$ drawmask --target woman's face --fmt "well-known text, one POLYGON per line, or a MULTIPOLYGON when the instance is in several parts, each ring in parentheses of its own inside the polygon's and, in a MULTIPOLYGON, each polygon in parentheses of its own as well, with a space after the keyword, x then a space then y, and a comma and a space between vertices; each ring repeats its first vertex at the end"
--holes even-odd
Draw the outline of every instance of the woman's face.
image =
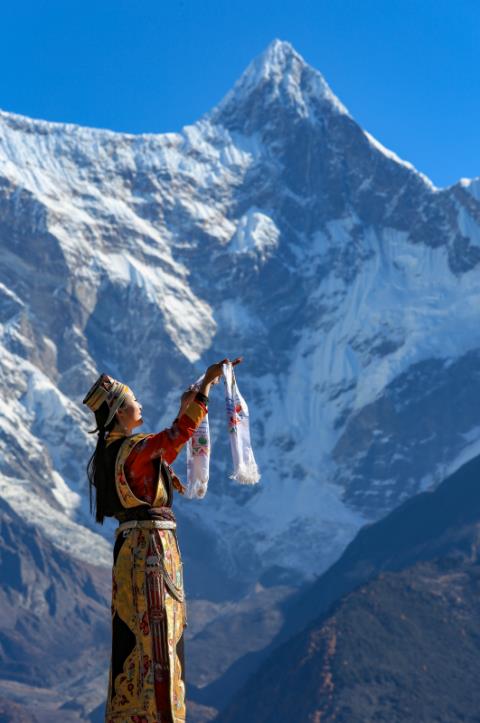
POLYGON ((123 405, 116 413, 120 425, 129 430, 141 425, 144 421, 142 417, 142 406, 138 401, 132 391, 129 391, 126 396, 123 405))

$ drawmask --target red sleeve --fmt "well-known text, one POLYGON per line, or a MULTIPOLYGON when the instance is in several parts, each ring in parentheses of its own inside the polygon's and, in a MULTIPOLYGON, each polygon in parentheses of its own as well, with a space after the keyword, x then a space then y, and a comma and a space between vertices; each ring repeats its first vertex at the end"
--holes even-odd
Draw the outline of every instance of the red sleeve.
POLYGON ((151 459, 161 455, 169 465, 174 461, 184 444, 188 441, 207 413, 208 409, 207 404, 197 396, 188 406, 183 414, 173 422, 172 426, 157 433, 152 434, 150 437, 145 439, 141 445, 141 454, 147 456, 151 459))

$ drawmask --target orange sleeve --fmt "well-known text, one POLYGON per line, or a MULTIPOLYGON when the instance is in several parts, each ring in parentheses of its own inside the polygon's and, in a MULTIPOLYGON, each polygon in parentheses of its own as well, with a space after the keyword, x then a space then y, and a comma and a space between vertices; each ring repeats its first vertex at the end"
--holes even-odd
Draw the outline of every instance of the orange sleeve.
POLYGON ((151 459, 158 456, 162 455, 166 462, 171 465, 184 445, 188 441, 207 413, 208 411, 208 401, 202 401, 209 399, 202 395, 197 394, 193 401, 189 404, 185 411, 180 417, 175 419, 172 426, 152 435, 144 440, 141 451, 142 456, 144 455, 151 459))

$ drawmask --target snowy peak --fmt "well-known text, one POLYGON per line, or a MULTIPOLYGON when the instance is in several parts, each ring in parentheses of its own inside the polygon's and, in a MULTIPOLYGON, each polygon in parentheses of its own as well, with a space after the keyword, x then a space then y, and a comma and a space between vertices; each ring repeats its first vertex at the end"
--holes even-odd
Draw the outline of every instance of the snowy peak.
POLYGON ((466 190, 474 199, 480 202, 480 176, 472 179, 466 178, 461 178, 456 185, 461 188, 466 190))
POLYGON ((276 39, 267 46, 264 51, 251 62, 235 86, 237 100, 241 99, 242 95, 248 95, 256 89, 270 84, 274 93, 282 94, 284 98, 288 98, 292 101, 301 103, 303 94, 307 91, 314 93, 320 98, 339 103, 320 72, 308 65, 303 58, 293 47, 289 42, 276 39))
POLYGON ((252 61, 230 91, 214 109, 203 116, 204 119, 234 129, 254 131, 268 120, 265 114, 279 108, 294 110, 297 116, 315 121, 319 112, 331 111, 348 115, 348 111, 333 93, 321 73, 306 63, 303 58, 288 41, 274 39, 261 54, 252 61), (249 128, 241 128, 247 122, 249 128))

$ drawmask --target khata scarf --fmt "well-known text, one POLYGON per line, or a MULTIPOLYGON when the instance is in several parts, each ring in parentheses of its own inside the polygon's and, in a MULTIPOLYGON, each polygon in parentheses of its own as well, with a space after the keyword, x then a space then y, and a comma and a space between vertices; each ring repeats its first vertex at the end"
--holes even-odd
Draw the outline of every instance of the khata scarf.
MULTIPOLYGON (((256 484, 260 478, 260 474, 253 453, 250 436, 248 407, 238 388, 232 364, 228 363, 223 365, 227 422, 233 463, 233 471, 230 477, 242 484, 256 484)), ((208 418, 207 414, 188 442, 187 447, 187 482, 185 496, 192 498, 203 498, 207 492, 209 477, 210 449, 210 435, 208 418)), ((198 389, 205 375, 203 375, 188 389, 198 389)))
MULTIPOLYGON (((210 450, 210 435, 208 417, 207 413, 187 443, 187 482, 184 495, 189 498, 203 498, 207 491, 209 476, 210 450)), ((198 390, 205 375, 202 375, 194 384, 190 385, 189 389, 198 390)))
POLYGON ((232 364, 228 363, 223 365, 227 419, 233 463, 233 473, 229 476, 242 484, 255 484, 261 479, 254 457, 250 439, 249 416, 248 407, 238 388, 232 364))

